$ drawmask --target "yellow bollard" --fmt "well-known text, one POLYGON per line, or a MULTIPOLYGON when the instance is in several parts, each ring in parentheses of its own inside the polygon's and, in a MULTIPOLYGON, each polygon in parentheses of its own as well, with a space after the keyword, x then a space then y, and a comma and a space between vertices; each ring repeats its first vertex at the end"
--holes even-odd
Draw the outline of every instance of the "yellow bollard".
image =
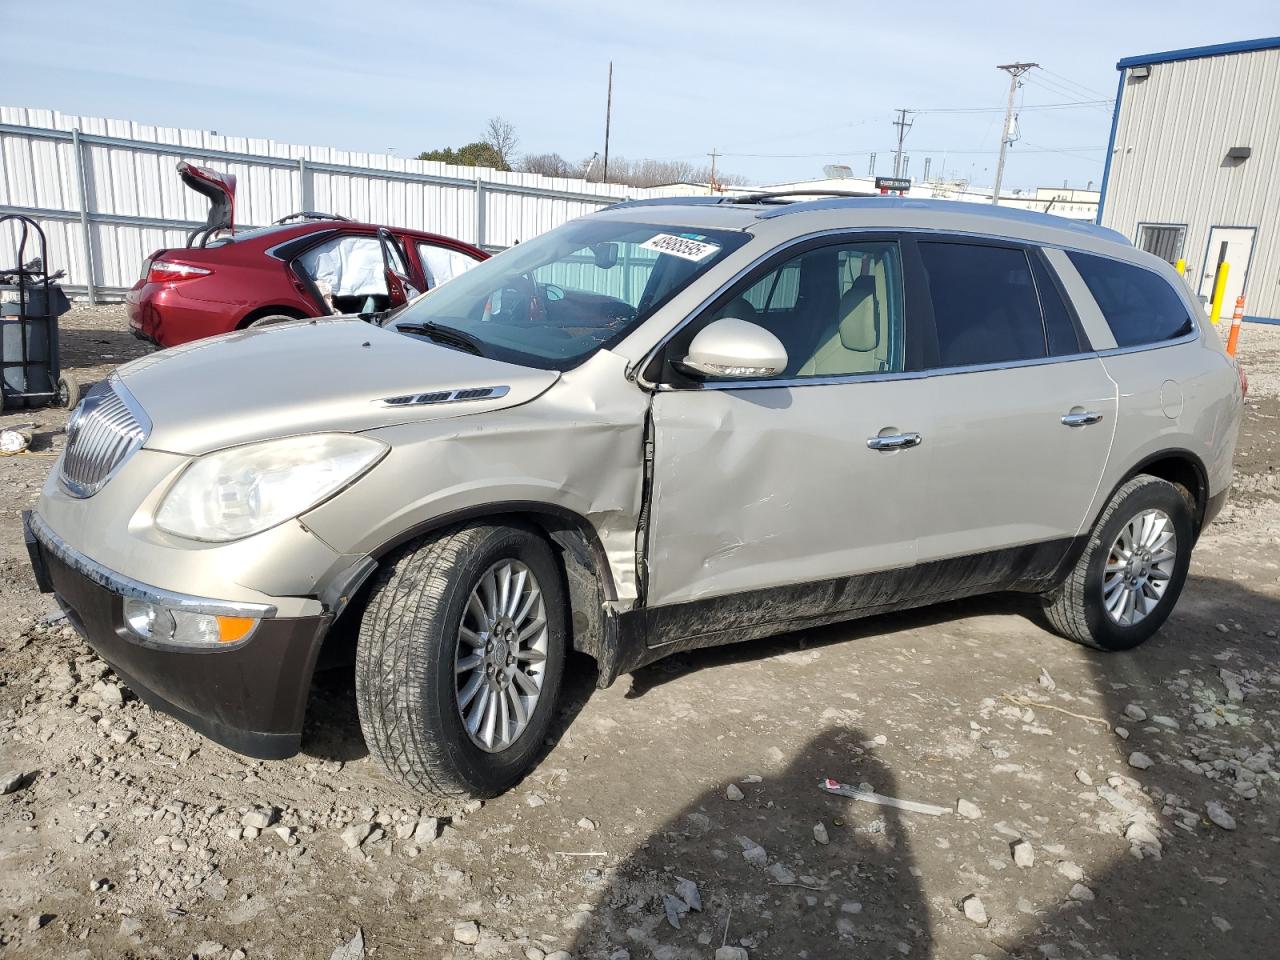
POLYGON ((1215 326, 1219 324, 1226 282, 1230 264, 1224 261, 1219 266, 1213 289, 1210 312, 1210 320, 1215 326))
POLYGON ((1184 258, 1179 258, 1175 264, 1175 268, 1180 275, 1185 276, 1186 262, 1184 258))

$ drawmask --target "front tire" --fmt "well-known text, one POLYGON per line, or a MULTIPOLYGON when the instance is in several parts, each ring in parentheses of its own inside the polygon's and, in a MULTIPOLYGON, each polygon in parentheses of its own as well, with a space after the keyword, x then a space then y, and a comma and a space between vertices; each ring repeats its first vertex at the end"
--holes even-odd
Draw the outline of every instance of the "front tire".
POLYGON ((380 573, 362 617, 357 645, 356 694, 362 731, 371 753, 395 780, 446 806, 471 798, 490 798, 512 787, 534 765, 554 715, 566 650, 565 598, 560 567, 547 541, 526 528, 475 523, 417 542, 380 573))
POLYGON ((1186 579, 1194 537, 1194 521, 1191 506, 1179 487, 1151 475, 1138 475, 1119 488, 1100 517, 1077 563, 1060 587, 1043 595, 1046 614, 1055 631, 1071 640, 1098 649, 1112 651, 1132 649, 1151 637, 1167 618, 1176 603, 1186 579))

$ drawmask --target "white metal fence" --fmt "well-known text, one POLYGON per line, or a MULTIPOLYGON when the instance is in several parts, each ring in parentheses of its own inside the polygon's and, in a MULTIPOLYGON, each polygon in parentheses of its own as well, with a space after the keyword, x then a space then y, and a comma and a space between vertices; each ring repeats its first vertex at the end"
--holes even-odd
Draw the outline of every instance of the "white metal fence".
MULTIPOLYGON (((52 111, 0 106, 0 214, 19 213, 33 217, 47 233, 51 266, 68 270, 67 289, 96 299, 117 297, 133 284, 143 258, 156 249, 184 245, 187 232, 204 223, 208 201, 180 183, 175 167, 180 159, 237 175, 236 216, 238 226, 264 225, 299 210, 323 210, 355 219, 440 233, 492 249, 528 239, 566 221, 623 199, 662 195, 663 191, 450 165, 379 154, 370 154, 97 118, 70 116, 52 111)), ((0 230, 0 268, 14 261, 14 230, 0 230)))

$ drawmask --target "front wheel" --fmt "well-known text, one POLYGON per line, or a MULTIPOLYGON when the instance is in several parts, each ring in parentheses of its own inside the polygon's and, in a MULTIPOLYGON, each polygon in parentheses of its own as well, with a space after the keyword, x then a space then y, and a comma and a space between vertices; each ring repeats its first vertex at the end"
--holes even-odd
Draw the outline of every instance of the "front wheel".
POLYGON ((554 715, 566 650, 565 603, 560 566, 546 541, 529 529, 476 523, 421 541, 404 552, 379 575, 362 618, 357 645, 356 692, 361 725, 369 750, 394 778, 420 793, 444 803, 495 796, 515 784, 534 764, 554 715))
POLYGON ((1083 552, 1063 584, 1044 596, 1046 615, 1057 632, 1074 641, 1103 650, 1126 650, 1137 646, 1156 632, 1173 609, 1186 579, 1194 537, 1193 513, 1187 499, 1177 486, 1151 475, 1138 475, 1119 488, 1100 517, 1083 552))

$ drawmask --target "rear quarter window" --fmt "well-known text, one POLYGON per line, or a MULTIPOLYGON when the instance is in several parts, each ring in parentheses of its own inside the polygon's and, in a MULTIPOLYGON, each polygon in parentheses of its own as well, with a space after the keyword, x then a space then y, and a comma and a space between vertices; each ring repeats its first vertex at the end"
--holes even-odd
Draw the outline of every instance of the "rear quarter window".
POLYGON ((1074 252, 1067 253, 1102 312, 1119 346, 1126 347, 1159 343, 1191 333, 1195 329, 1185 302, 1165 278, 1150 270, 1104 257, 1074 252))

